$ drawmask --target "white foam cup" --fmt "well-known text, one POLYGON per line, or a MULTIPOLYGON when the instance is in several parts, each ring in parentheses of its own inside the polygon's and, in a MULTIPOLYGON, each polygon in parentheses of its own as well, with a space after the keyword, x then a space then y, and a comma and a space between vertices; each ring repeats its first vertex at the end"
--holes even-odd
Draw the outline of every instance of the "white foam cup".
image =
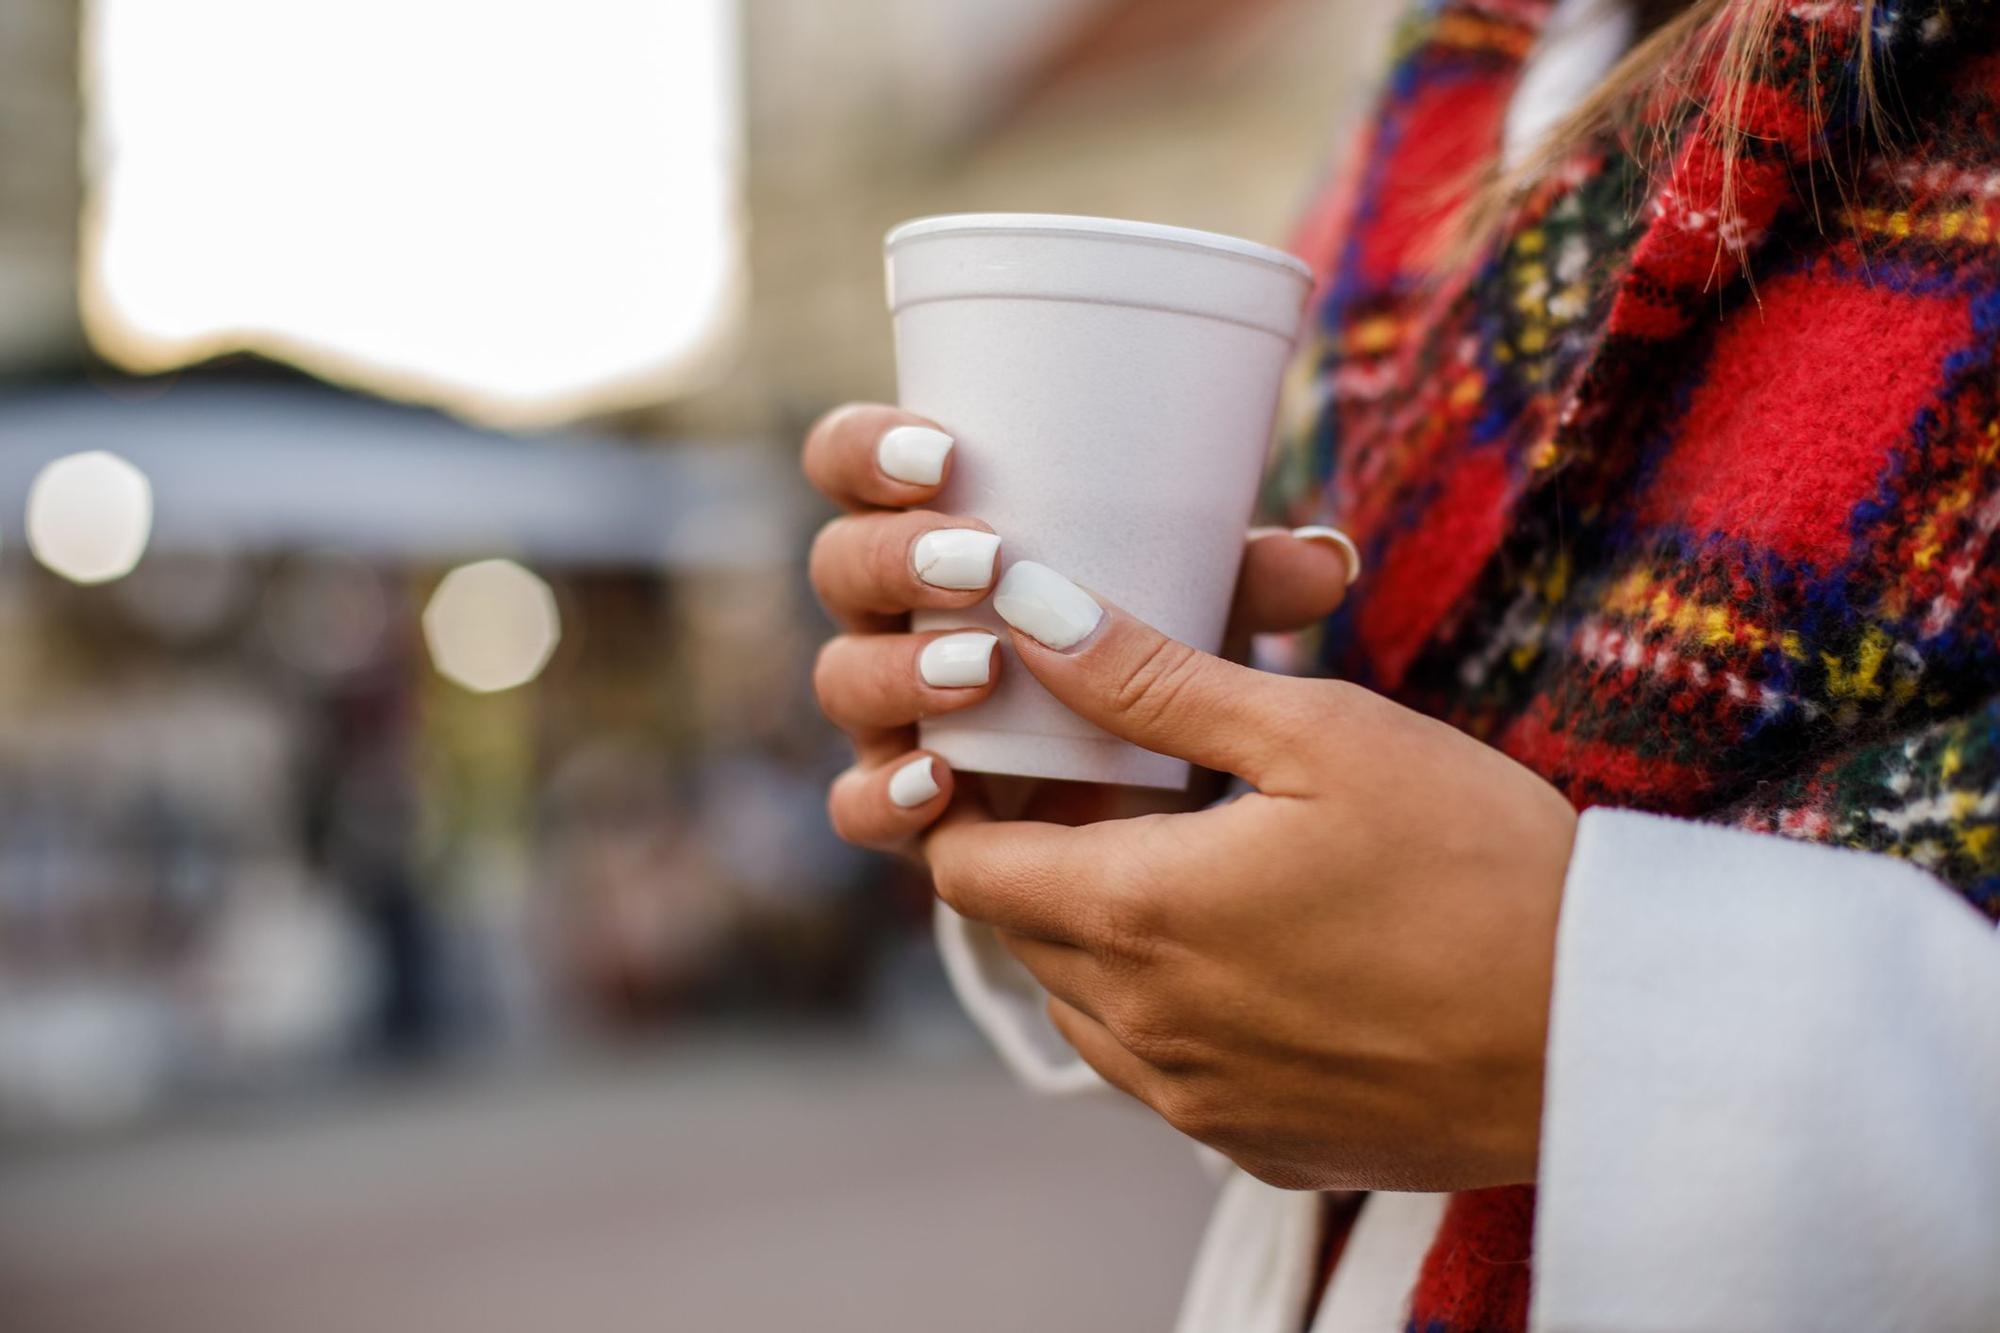
MULTIPOLYGON (((1048 565, 1181 641, 1211 653, 1220 647, 1285 372, 1312 283, 1307 266, 1281 251, 1226 236, 1150 224, 1067 216, 1004 214, 925 218, 893 228, 885 243, 901 405, 940 424, 957 441, 939 510, 983 519, 1001 535, 1003 565, 1025 559, 1048 565)), ((1009 661, 994 696, 972 708, 924 722, 920 742, 960 770, 1167 788, 1185 786, 1189 764, 1115 739, 1064 708, 1017 662, 1009 661)), ((986 603, 970 612, 923 612, 913 619, 917 631, 973 626, 1005 630, 986 603)))

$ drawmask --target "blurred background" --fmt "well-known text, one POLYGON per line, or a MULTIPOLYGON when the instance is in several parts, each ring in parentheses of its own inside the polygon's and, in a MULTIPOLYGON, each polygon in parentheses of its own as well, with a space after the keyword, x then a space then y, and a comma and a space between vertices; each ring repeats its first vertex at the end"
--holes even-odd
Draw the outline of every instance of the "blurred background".
POLYGON ((803 550, 824 515, 792 470, 804 425, 838 401, 894 398, 879 244, 889 224, 921 213, 1016 209, 1139 217, 1280 242, 1367 96, 1394 5, 1337 0, 0 0, 0 1326, 23 1332, 549 1328, 577 1318, 636 1328, 1149 1330, 1168 1324, 1210 1194, 1185 1145, 1135 1109, 1037 1104, 1013 1088, 955 1010, 930 946, 924 884, 832 838, 821 791, 846 758, 811 706, 809 663, 827 629, 803 580, 803 550))

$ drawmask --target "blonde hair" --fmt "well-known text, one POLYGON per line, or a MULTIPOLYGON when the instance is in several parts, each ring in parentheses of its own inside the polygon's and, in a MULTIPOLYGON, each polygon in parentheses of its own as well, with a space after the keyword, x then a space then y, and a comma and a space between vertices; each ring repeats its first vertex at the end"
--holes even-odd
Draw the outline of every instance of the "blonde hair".
MULTIPOLYGON (((1725 215, 1735 209, 1738 164, 1753 134, 1745 122, 1754 85, 1772 66, 1779 20, 1790 0, 1642 0, 1639 6, 1644 36, 1595 89, 1516 166, 1484 168, 1468 193, 1459 224, 1445 229, 1445 264, 1470 261, 1505 229, 1532 186, 1588 144, 1611 138, 1632 153, 1648 171, 1658 174, 1686 121, 1701 111, 1700 132, 1710 136, 1722 160, 1721 206, 1725 215)), ((1869 38, 1881 0, 1858 0, 1860 33, 1856 78, 1864 132, 1879 136, 1885 129, 1869 38)), ((1808 95, 1814 133, 1828 126, 1824 95, 1815 71, 1808 95)), ((1831 178, 1839 189, 1839 164, 1834 163, 1831 178)))

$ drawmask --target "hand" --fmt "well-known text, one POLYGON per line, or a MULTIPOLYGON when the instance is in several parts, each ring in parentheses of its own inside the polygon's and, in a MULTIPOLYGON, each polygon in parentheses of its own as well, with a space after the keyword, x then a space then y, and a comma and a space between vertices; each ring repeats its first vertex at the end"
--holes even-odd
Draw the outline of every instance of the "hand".
MULTIPOLYGON (((844 633, 824 645, 814 674, 821 709, 853 740, 857 763, 833 784, 828 803, 834 828, 860 846, 903 849, 945 811, 954 794, 954 776, 943 759, 915 748, 915 722, 975 705, 991 693, 999 666, 996 636, 979 630, 908 633, 908 612, 917 608, 964 610, 986 599, 998 568, 1001 537, 977 519, 951 517, 919 508, 934 499, 949 474, 952 440, 931 423, 892 408, 857 404, 822 418, 805 441, 802 466, 815 487, 848 512, 819 532, 810 560, 813 587, 844 633)), ((1306 538, 1275 531, 1259 532, 1246 551, 1232 621, 1232 637, 1304 627, 1337 608, 1358 559, 1346 539, 1326 529, 1305 529, 1306 538)), ((1073 824, 1129 812, 1148 800, 1156 807, 1168 799, 1111 787, 1041 783, 1024 807, 1038 818, 1073 824)))
POLYGON ((1535 1175, 1556 919, 1576 818, 1561 794, 1511 759, 1449 727, 1346 683, 1274 677, 1204 655, 1091 598, 1052 570, 1019 562, 995 594, 1023 662, 1064 704, 1116 736, 1247 779, 1256 792, 1219 808, 1074 827, 995 820, 975 802, 961 799, 924 844, 940 898, 963 915, 988 923, 1051 994, 1050 1017, 1081 1055, 1108 1080, 1264 1180, 1284 1188, 1450 1190, 1531 1181, 1535 1175))

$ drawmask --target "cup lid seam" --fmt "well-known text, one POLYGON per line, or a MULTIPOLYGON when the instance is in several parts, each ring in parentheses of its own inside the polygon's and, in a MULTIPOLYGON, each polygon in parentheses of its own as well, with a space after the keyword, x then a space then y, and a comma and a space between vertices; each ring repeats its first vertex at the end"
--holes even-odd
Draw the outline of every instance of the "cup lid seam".
POLYGON ((1124 222, 1114 219, 1023 214, 1018 223, 999 220, 1011 215, 977 215, 967 214, 920 218, 897 225, 884 238, 884 254, 892 254, 900 245, 950 237, 993 235, 1022 236, 1058 236, 1144 244, 1239 260, 1282 271, 1311 284, 1313 272, 1304 261, 1277 248, 1217 233, 1157 224, 1124 222))

